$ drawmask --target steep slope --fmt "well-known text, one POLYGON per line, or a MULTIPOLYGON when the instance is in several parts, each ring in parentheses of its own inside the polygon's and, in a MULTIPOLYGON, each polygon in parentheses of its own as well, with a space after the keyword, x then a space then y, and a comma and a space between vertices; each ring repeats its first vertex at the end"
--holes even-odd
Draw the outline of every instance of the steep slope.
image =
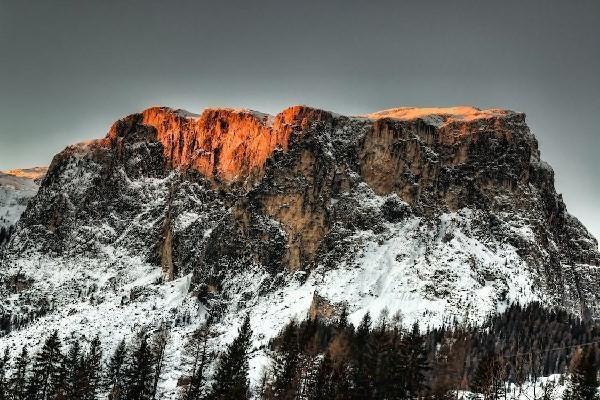
POLYGON ((36 194, 39 186, 39 182, 46 172, 46 167, 36 167, 31 169, 15 169, 7 171, 0 171, 0 227, 7 229, 16 223, 25 209, 28 201, 32 197, 36 194))
MULTIPOLYGON (((169 372, 160 390, 171 394, 181 370, 181 341, 208 312, 219 320, 217 342, 229 340, 240 317, 250 311, 258 349, 290 318, 304 316, 308 311, 328 313, 346 303, 355 322, 368 310, 376 315, 384 308, 402 312, 407 323, 438 324, 445 318, 477 320, 514 302, 543 301, 586 316, 600 317, 597 267, 600 260, 597 243, 577 220, 569 215, 554 186, 552 169, 541 160, 536 140, 527 127, 524 114, 503 110, 480 110, 470 107, 425 109, 401 108, 353 118, 303 106, 294 106, 273 117, 250 110, 212 109, 197 115, 167 108, 152 108, 116 121, 105 138, 69 147, 55 157, 37 195, 29 205, 3 257, 2 326, 7 334, 1 341, 13 347, 24 341, 34 343, 51 327, 59 328, 62 335, 102 333, 108 348, 137 329, 167 323, 173 327, 173 344, 169 349, 169 372)), ((263 351, 256 351, 253 361, 256 375, 266 358, 263 351)))

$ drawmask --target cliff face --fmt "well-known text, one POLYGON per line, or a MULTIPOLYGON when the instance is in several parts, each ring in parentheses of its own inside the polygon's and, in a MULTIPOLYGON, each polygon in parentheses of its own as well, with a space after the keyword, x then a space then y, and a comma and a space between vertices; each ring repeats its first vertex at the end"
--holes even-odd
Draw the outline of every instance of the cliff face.
POLYGON ((105 141, 112 147, 118 146, 123 140, 149 140, 159 142, 162 146, 166 164, 169 168, 199 172, 206 178, 214 181, 228 183, 242 182, 262 174, 263 168, 266 161, 276 149, 287 150, 288 145, 293 126, 304 126, 318 120, 325 115, 325 112, 304 107, 291 107, 275 117, 249 110, 223 109, 207 109, 200 116, 180 110, 174 110, 162 107, 146 109, 142 114, 135 114, 117 122, 111 129, 105 141))
MULTIPOLYGON (((119 216, 108 224, 120 234, 137 229, 128 223, 138 218, 148 204, 141 191, 131 187, 131 179, 162 179, 169 183, 163 193, 150 195, 168 211, 151 210, 161 222, 139 225, 140 232, 131 235, 132 246, 163 266, 171 279, 180 271, 197 271, 220 264, 219 271, 245 263, 258 263, 273 272, 312 269, 320 258, 338 246, 340 238, 361 229, 375 229, 382 221, 357 221, 356 210, 338 210, 337 201, 365 185, 376 195, 393 199, 386 206, 392 220, 408 213, 431 221, 445 213, 466 209, 485 212, 484 230, 514 245, 522 257, 545 271, 541 280, 554 285, 564 279, 562 265, 597 264, 599 259, 596 242, 575 219, 569 216, 560 197, 555 194, 552 170, 540 160, 537 142, 526 126, 524 114, 503 110, 480 110, 469 107, 442 109, 403 108, 383 111, 363 117, 347 117, 307 107, 295 105, 274 117, 249 110, 213 109, 198 115, 167 108, 152 108, 117 121, 104 139, 68 148, 54 159, 40 195, 25 217, 25 231, 36 228, 46 247, 61 254, 73 250, 72 236, 82 222, 92 224, 119 216), (200 191, 210 198, 200 201, 226 223, 207 222, 216 228, 210 237, 191 241, 185 236, 197 237, 200 232, 173 233, 173 222, 181 212, 197 211, 186 190, 200 191), (508 223, 526 226, 532 237, 524 238, 501 226, 508 223)), ((111 243, 115 237, 106 237, 99 242, 111 243)))
MULTIPOLYGON (((81 281, 101 292, 105 307, 122 303, 122 297, 154 299, 169 288, 158 283, 163 279, 177 283, 189 278, 179 311, 195 302, 225 320, 250 309, 265 339, 280 325, 268 318, 275 313, 284 318, 307 312, 316 290, 325 305, 346 303, 356 319, 366 310, 376 313, 384 307, 401 310, 409 321, 440 323, 442 315, 477 318, 515 301, 541 300, 587 316, 600 317, 597 267, 600 262, 597 243, 577 220, 569 215, 554 187, 553 170, 540 159, 537 141, 526 126, 524 114, 503 110, 480 110, 470 107, 439 109, 399 108, 353 118, 303 106, 294 106, 273 117, 250 110, 216 109, 197 115, 167 108, 152 108, 117 121, 103 139, 69 147, 55 157, 39 191, 27 209, 5 253, 5 276, 17 270, 29 276, 34 283, 30 293, 53 293, 55 303, 72 304, 66 285, 75 285, 72 280, 45 282, 48 270, 33 267, 40 264, 75 270, 81 281), (123 294, 132 290, 135 281, 136 296, 123 294)), ((31 303, 5 306, 4 317, 35 308, 31 303)), ((145 319, 164 318, 165 311, 158 307, 145 319)), ((139 314, 118 326, 126 331, 139 314)))

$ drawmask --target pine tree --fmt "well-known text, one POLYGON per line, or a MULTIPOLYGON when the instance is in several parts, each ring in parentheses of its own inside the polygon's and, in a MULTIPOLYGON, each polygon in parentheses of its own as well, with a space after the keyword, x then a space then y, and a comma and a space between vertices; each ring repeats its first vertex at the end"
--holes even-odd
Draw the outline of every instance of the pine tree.
POLYGON ((42 348, 35 358, 33 368, 33 373, 28 385, 28 397, 43 400, 49 400, 63 392, 64 388, 64 383, 63 356, 61 352, 61 344, 57 331, 54 331, 46 340, 42 348))
POLYGON ((156 395, 157 387, 164 364, 165 352, 166 347, 169 339, 169 332, 166 326, 161 326, 154 338, 152 349, 155 367, 151 395, 153 399, 156 395))
POLYGON ((426 386, 425 374, 428 369, 427 350, 425 347, 424 339, 420 332, 418 323, 414 323, 412 330, 408 334, 405 339, 402 347, 404 351, 403 357, 406 367, 406 387, 408 398, 414 398, 419 396, 426 386))
POLYGON ((452 399, 456 397, 453 391, 459 389, 459 385, 464 367, 465 342, 461 331, 457 332, 445 331, 442 337, 439 349, 436 353, 435 358, 435 362, 434 373, 432 377, 431 397, 436 400, 441 400, 452 399))
POLYGON ((298 369, 300 358, 300 350, 298 345, 297 328, 296 321, 291 321, 283 330, 279 347, 273 361, 272 370, 273 381, 270 390, 273 399, 292 399, 296 398, 298 387, 298 369))
POLYGON ((404 399, 407 392, 407 372, 405 355, 403 351, 404 344, 402 340, 402 332, 399 325, 394 324, 393 328, 386 335, 387 341, 385 344, 385 355, 382 357, 378 375, 376 378, 378 383, 378 398, 385 399, 404 399))
POLYGON ((389 365, 389 361, 392 357, 393 349, 392 347, 394 338, 388 330, 389 314, 385 308, 380 315, 377 326, 372 332, 370 338, 370 345, 367 350, 367 364, 371 374, 372 390, 374 399, 387 399, 392 396, 393 376, 392 374, 393 370, 391 365, 389 365))
POLYGON ((124 385, 125 393, 124 399, 129 400, 148 400, 152 399, 152 389, 155 370, 153 355, 145 334, 143 334, 139 341, 138 346, 134 349, 132 353, 126 369, 124 385))
POLYGON ((249 395, 248 367, 248 355, 250 350, 252 334, 249 315, 247 315, 238 332, 238 336, 233 341, 219 359, 211 390, 207 398, 213 400, 236 400, 247 399, 249 395))
POLYGON ((81 398, 80 388, 80 384, 82 372, 81 357, 81 349, 79 341, 74 341, 71 345, 64 360, 65 364, 64 366, 65 374, 65 400, 77 400, 81 398))
POLYGON ((595 349, 591 347, 585 347, 577 350, 572 362, 570 370, 570 377, 564 397, 565 400, 598 400, 597 390, 598 386, 598 367, 595 360, 595 349))
POLYGON ((483 394, 485 398, 490 400, 497 399, 501 397, 502 386, 504 382, 502 375, 502 364, 497 356, 492 352, 487 352, 478 363, 471 383, 471 390, 476 393, 483 394))
POLYGON ((348 325, 348 312, 346 307, 343 307, 338 318, 336 328, 337 326, 338 331, 342 331, 346 329, 348 325))
POLYGON ((319 363, 314 381, 309 390, 308 396, 308 400, 335 400, 336 398, 335 383, 333 379, 333 364, 330 353, 326 352, 321 362, 319 363))
POLYGON ((211 323, 209 319, 208 321, 195 331, 192 335, 188 347, 192 360, 192 364, 190 382, 185 391, 184 390, 183 400, 193 400, 202 398, 204 395, 204 388, 206 380, 206 370, 212 359, 212 355, 208 349, 208 340, 210 336, 211 323))
POLYGON ((124 340, 122 340, 117 347, 109 361, 105 381, 105 386, 109 393, 109 400, 120 400, 123 396, 124 388, 123 384, 124 382, 125 362, 127 354, 127 348, 124 340))
POLYGON ((102 366, 102 358, 101 341, 97 335, 91 342, 88 352, 83 358, 82 366, 83 378, 81 384, 81 400, 94 400, 97 396, 101 388, 102 366))
POLYGON ((352 365, 353 387, 353 398, 360 399, 372 399, 373 391, 372 377, 369 362, 369 355, 371 355, 371 326, 372 322, 370 314, 367 311, 356 330, 354 337, 352 349, 353 359, 352 365))
POLYGON ((26 347, 24 345, 21 351, 15 362, 13 373, 9 380, 10 391, 12 400, 25 400, 27 392, 28 370, 30 361, 28 352, 26 347))
POLYGON ((6 377, 7 370, 9 366, 10 359, 9 355, 8 348, 6 348, 3 355, 0 359, 0 400, 7 400, 9 396, 10 390, 6 377))

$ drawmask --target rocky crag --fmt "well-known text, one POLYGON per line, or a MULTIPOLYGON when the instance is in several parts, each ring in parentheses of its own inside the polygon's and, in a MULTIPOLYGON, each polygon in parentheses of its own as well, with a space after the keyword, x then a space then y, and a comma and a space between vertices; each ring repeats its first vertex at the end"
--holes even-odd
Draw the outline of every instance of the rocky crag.
MULTIPOLYGON (((304 106, 293 106, 274 116, 243 109, 209 109, 198 115, 162 107, 152 108, 116 121, 105 138, 68 147, 54 158, 36 196, 32 199, 3 255, 2 318, 6 344, 33 339, 43 324, 64 324, 104 332, 110 337, 127 336, 133 328, 167 322, 174 326, 176 340, 184 340, 190 328, 210 312, 220 321, 221 335, 216 340, 227 340, 240 315, 251 312, 258 349, 289 319, 310 314, 330 315, 344 303, 355 320, 365 312, 400 311, 408 323, 439 324, 454 318, 477 320, 514 302, 540 301, 565 308, 587 318, 600 318, 598 242, 568 213, 560 195, 555 192, 553 170, 541 160, 537 142, 525 122, 524 114, 503 109, 481 110, 472 107, 392 109, 354 118, 304 106)), ((174 379, 165 379, 162 391, 174 391, 174 379)), ((252 362, 256 370, 265 362, 259 351, 252 362)), ((172 360, 174 372, 182 355, 173 349, 172 360)))

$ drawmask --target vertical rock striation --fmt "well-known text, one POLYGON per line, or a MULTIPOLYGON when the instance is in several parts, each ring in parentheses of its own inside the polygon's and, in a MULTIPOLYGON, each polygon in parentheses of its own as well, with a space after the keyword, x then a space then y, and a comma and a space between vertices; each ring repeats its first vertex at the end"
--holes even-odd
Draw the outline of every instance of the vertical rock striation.
POLYGON ((444 216, 469 211, 470 236, 494 250, 490 243, 514 247, 534 278, 534 289, 578 312, 598 316, 595 267, 600 263, 597 243, 579 222, 568 214, 560 196, 556 194, 552 169, 540 159, 537 141, 525 123, 525 114, 504 110, 481 110, 471 107, 437 108, 398 108, 358 117, 348 117, 305 106, 293 106, 274 116, 243 109, 207 109, 200 115, 158 106, 116 121, 104 139, 69 147, 54 158, 40 191, 24 215, 21 228, 7 251, 8 258, 18 258, 30 250, 65 256, 99 254, 108 245, 126 250, 162 267, 167 281, 192 272, 199 293, 218 293, 229 275, 254 265, 274 275, 351 265, 366 246, 355 239, 362 232, 373 232, 380 243, 393 236, 392 226, 415 217, 431 234, 431 246, 453 240, 444 216))

